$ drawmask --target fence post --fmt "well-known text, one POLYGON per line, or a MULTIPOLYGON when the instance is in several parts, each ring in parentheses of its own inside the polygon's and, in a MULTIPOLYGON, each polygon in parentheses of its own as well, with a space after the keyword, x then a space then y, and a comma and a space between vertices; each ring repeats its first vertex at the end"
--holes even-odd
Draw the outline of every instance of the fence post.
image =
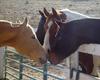
POLYGON ((48 75, 47 74, 47 67, 48 67, 47 63, 45 63, 43 69, 43 80, 47 80, 48 76, 47 78, 48 75))
MULTIPOLYGON (((69 60, 70 62, 70 70, 71 68, 70 73, 70 80, 72 80, 73 76, 73 72, 74 74, 73 70, 76 69, 74 70, 79 70, 79 58, 78 51, 75 51, 77 52, 73 52, 75 53, 71 55, 69 59, 71 60, 69 60)), ((76 72, 76 78, 79 78, 79 75, 78 77, 76 72)))
POLYGON ((23 56, 20 55, 20 59, 19 70, 19 80, 22 80, 23 78, 23 73, 22 75, 23 71, 23 64, 22 66, 23 60, 23 56))
POLYGON ((79 67, 79 55, 77 54, 79 54, 77 50, 75 53, 70 56, 71 60, 71 68, 73 68, 78 69, 79 67))
POLYGON ((3 70, 4 72, 4 68, 5 62, 4 64, 5 59, 4 61, 5 49, 5 47, 1 47, 0 50, 0 80, 3 79, 3 72, 4 74, 3 70))

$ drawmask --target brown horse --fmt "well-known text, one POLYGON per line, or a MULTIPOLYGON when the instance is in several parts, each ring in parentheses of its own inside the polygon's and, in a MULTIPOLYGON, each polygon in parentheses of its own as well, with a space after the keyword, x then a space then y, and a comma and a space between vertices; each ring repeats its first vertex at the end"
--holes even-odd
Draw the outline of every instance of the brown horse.
MULTIPOLYGON (((74 12, 72 11, 66 10, 65 13, 67 16, 67 21, 69 22, 63 22, 54 17, 58 15, 55 9, 52 9, 52 14, 47 16, 46 21, 44 27, 47 27, 45 36, 44 43, 44 47, 46 47, 47 51, 51 52, 49 54, 49 59, 52 63, 57 62, 57 63, 61 61, 59 60, 63 60, 66 56, 67 57, 76 51, 79 47, 80 46, 83 44, 100 44, 100 38, 99 33, 100 35, 99 31, 100 29, 99 25, 100 27, 100 19, 92 18, 93 17, 88 17, 79 13, 74 12)), ((97 77, 97 67, 100 66, 100 58, 99 56, 95 56, 87 55, 81 53, 80 55, 79 53, 79 63, 80 63, 82 68, 86 70, 86 72, 90 74, 92 71, 92 75, 96 75, 97 77)))
POLYGON ((47 59, 46 60, 47 56, 46 58, 47 53, 46 52, 39 42, 32 27, 28 24, 28 21, 26 17, 23 23, 14 23, 4 20, 0 20, 0 47, 5 46, 9 46, 13 47, 20 53, 25 56, 26 56, 31 59, 37 62, 44 63, 45 63, 47 59))
MULTIPOLYGON (((46 37, 46 34, 49 39, 44 41, 45 45, 44 44, 45 49, 48 48, 49 48, 49 52, 55 48, 52 46, 55 46, 56 41, 54 37, 55 37, 55 33, 58 32, 61 27, 62 27, 60 23, 61 22, 63 23, 72 21, 73 20, 85 18, 87 18, 87 16, 79 13, 78 12, 74 12, 66 9, 65 11, 62 11, 58 12, 60 11, 57 12, 53 7, 52 9, 52 13, 49 13, 44 7, 44 12, 40 11, 39 11, 42 17, 39 23, 38 29, 37 32, 37 36, 40 41, 41 42, 45 35, 46 37), (58 23, 59 21, 59 23, 55 25, 53 23, 53 25, 51 28, 52 22, 49 22, 53 20, 52 19, 56 20, 58 23), (58 24, 58 28, 56 27, 58 24), (43 27, 44 29, 44 30, 42 29, 43 27), (44 26, 43 24, 44 22, 44 26), (49 31, 47 30, 49 29, 49 31), (41 37, 40 35, 41 33, 41 37), (48 34, 47 32, 48 31, 48 34)), ((92 72, 94 64, 93 66, 93 56, 89 54, 84 54, 80 53, 79 56, 79 63, 82 69, 82 72, 88 73, 90 74, 92 72), (87 63, 88 60, 88 65, 87 63)), ((55 53, 51 54, 53 53, 49 53, 49 61, 53 64, 57 64, 61 62, 59 61, 61 61, 67 56, 65 56, 66 52, 65 54, 61 53, 60 58, 63 57, 64 57, 63 59, 57 59, 57 55, 58 57, 60 53, 58 52, 57 51, 55 55, 55 53)), ((65 42, 61 41, 60 42, 56 44, 60 45, 59 44, 61 45, 67 43, 64 41, 65 42)), ((61 47, 59 50, 63 50, 61 47)), ((63 36, 66 34, 62 35, 63 36)))

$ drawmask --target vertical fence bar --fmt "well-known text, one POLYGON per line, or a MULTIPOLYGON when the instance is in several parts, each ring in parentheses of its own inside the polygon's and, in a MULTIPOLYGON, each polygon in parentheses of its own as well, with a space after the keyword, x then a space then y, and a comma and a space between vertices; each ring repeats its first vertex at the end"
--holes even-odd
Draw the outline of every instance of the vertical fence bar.
POLYGON ((0 79, 3 79, 3 74, 4 70, 3 72, 4 69, 4 64, 5 66, 4 61, 4 59, 5 47, 1 47, 0 50, 0 79))
POLYGON ((70 80, 73 78, 73 74, 74 68, 77 72, 79 69, 79 54, 77 50, 75 53, 70 56, 70 80))
POLYGON ((6 73, 7 69, 6 67, 7 63, 7 58, 6 60, 7 54, 7 45, 5 48, 5 53, 4 57, 5 61, 5 72, 4 77, 6 78, 7 77, 6 73))
POLYGON ((20 60, 19 69, 19 80, 22 80, 23 78, 23 73, 22 75, 23 71, 23 67, 22 62, 23 62, 23 58, 24 57, 20 56, 20 60))
POLYGON ((47 70, 48 66, 47 64, 48 63, 44 64, 43 71, 43 80, 47 80, 48 76, 47 74, 47 70))

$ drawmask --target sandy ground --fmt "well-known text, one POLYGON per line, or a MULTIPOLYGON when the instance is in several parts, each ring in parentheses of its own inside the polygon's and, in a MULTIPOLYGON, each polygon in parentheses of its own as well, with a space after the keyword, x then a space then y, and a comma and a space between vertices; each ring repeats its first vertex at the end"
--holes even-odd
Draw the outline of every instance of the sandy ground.
POLYGON ((33 27, 37 27, 39 19, 39 15, 38 10, 43 10, 44 6, 45 7, 50 11, 53 6, 56 9, 61 9, 68 8, 72 10, 74 10, 87 15, 91 16, 100 17, 100 0, 0 0, 0 19, 3 19, 8 20, 14 22, 16 22, 17 18, 18 19, 22 21, 23 21, 23 18, 27 16, 29 17, 30 23, 33 27))
MULTIPOLYGON (((69 8, 69 9, 77 11, 83 14, 84 14, 94 17, 98 17, 99 19, 100 15, 100 0, 0 0, 0 19, 9 20, 9 21, 16 22, 18 20, 24 21, 22 20, 27 16, 29 19, 29 25, 30 23, 33 27, 37 27, 39 20, 39 16, 40 16, 38 12, 39 10, 43 10, 44 6, 45 7, 50 11, 51 11, 51 8, 54 7, 56 9, 60 9, 69 8)), ((59 73, 60 76, 64 74, 62 73, 54 71, 57 73, 59 73)), ((53 67, 49 68, 53 70, 52 71, 56 69, 52 69, 52 68, 53 67)), ((30 73, 30 70, 27 71, 27 68, 26 71, 27 72, 29 71, 30 73)), ((49 79, 52 80, 56 80, 54 79, 49 79)), ((41 80, 43 79, 39 79, 37 80, 41 80)), ((10 79, 13 80, 15 79, 10 79)))

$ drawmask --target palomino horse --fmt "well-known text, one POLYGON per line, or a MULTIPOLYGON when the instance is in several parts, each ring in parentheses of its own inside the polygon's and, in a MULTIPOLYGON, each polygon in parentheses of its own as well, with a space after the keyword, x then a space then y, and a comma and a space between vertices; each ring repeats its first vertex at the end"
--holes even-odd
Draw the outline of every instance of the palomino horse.
POLYGON ((46 52, 39 42, 32 27, 28 24, 28 21, 26 17, 23 23, 14 23, 4 20, 0 20, 0 47, 8 45, 6 46, 9 46, 14 47, 17 51, 23 55, 28 57, 29 58, 33 60, 41 63, 45 63, 46 61, 47 55, 46 57, 47 53, 46 52))
MULTIPOLYGON (((46 51, 50 51, 49 56, 49 61, 54 64, 57 63, 58 63, 66 57, 67 57, 77 50, 80 45, 83 44, 90 44, 88 43, 95 44, 99 44, 99 36, 95 36, 97 35, 99 31, 98 32, 99 27, 95 27, 95 26, 99 26, 99 19, 94 19, 90 17, 80 14, 75 12, 65 11, 66 16, 67 14, 68 23, 67 20, 65 22, 61 22, 63 21, 59 19, 54 17, 54 16, 58 16, 57 12, 53 9, 52 8, 53 14, 51 14, 47 13, 50 15, 45 14, 47 18, 46 21, 44 28, 45 27, 46 29, 46 33, 44 41, 44 47, 48 50, 46 51), (91 25, 91 29, 90 27, 91 25), (70 20, 71 19, 73 20, 70 20), (83 27, 84 26, 86 27, 83 27), (85 33, 82 33, 83 32, 85 33)), ((87 70, 91 68, 90 72, 92 69, 93 71, 93 64, 91 62, 92 66, 85 69, 87 70)), ((87 58, 87 62, 89 61, 87 58)), ((87 66, 89 66, 88 63, 87 66)))
MULTIPOLYGON (((45 43, 44 42, 44 39, 46 31, 45 32, 46 28, 44 27, 46 20, 46 16, 50 15, 51 14, 53 13, 49 13, 44 7, 44 12, 40 11, 39 12, 41 16, 40 22, 39 23, 38 28, 36 32, 37 37, 41 44, 45 43)), ((89 73, 91 73, 93 69, 93 59, 92 55, 88 54, 84 54, 80 53, 79 56, 79 62, 82 68, 82 72, 89 73), (87 64, 86 60, 89 59, 87 64)), ((75 15, 76 14, 78 17, 79 15, 79 13, 77 13, 71 12, 73 11, 70 12, 69 10, 65 12, 67 12, 73 14, 72 16, 71 17, 70 15, 69 13, 67 17, 66 17, 65 13, 64 15, 63 12, 63 11, 56 16, 53 16, 53 18, 55 18, 60 21, 64 22, 68 20, 67 19, 68 16, 69 20, 70 21, 74 19, 74 17, 73 15, 75 15), (73 19, 72 17, 73 16, 73 19)), ((59 61, 62 61, 66 56, 62 54, 61 57, 63 58, 56 63, 54 62, 56 62, 56 58, 58 55, 59 54, 54 54, 56 55, 50 56, 49 55, 49 59, 51 57, 51 60, 49 61, 53 61, 50 63, 55 64, 57 64, 61 62, 59 61)), ((86 16, 81 14, 81 16, 88 17, 86 16)), ((51 31, 52 34, 54 31, 51 31)), ((49 44, 51 45, 54 43, 49 44)), ((52 38, 51 36, 50 39, 52 38)))

